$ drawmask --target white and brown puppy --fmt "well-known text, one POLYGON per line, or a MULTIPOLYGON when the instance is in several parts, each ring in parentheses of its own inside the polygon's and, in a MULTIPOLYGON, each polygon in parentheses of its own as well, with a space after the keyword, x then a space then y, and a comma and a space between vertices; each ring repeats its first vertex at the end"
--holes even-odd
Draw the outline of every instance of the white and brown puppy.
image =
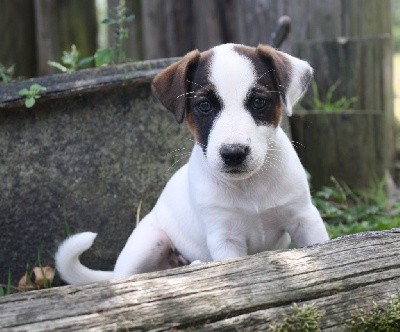
POLYGON ((232 44, 225 44, 205 52, 193 51, 160 73, 153 81, 153 90, 163 105, 173 113, 179 123, 186 121, 196 141, 189 162, 176 172, 166 186, 152 211, 144 218, 130 236, 117 261, 113 272, 91 270, 79 263, 79 255, 93 244, 96 234, 88 232, 75 235, 63 242, 56 255, 56 267, 63 279, 70 284, 83 284, 145 272, 164 269, 195 261, 206 261, 222 260, 287 247, 291 241, 298 247, 310 245, 328 240, 328 236, 319 213, 312 203, 305 172, 291 143, 279 125, 283 111, 290 115, 294 103, 303 95, 312 76, 312 69, 308 63, 267 46, 261 45, 256 48, 232 44))

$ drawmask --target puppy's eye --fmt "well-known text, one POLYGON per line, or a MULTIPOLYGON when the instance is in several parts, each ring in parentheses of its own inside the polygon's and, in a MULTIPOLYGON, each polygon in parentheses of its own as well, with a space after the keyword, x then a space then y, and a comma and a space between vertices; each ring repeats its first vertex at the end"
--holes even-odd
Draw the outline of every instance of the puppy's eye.
POLYGON ((267 99, 260 97, 253 97, 250 103, 251 107, 255 110, 261 110, 265 108, 267 104, 267 99))
POLYGON ((197 103, 196 102, 196 107, 201 113, 206 114, 210 113, 212 110, 213 109, 211 103, 207 100, 202 100, 197 103))

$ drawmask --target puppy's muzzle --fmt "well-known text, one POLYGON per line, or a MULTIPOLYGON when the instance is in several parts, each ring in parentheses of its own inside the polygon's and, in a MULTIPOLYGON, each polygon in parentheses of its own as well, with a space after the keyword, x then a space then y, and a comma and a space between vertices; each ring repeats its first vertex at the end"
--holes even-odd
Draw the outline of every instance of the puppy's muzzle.
POLYGON ((229 170, 243 171, 242 168, 248 155, 250 154, 250 147, 246 145, 240 144, 223 144, 220 149, 220 155, 225 167, 229 170))

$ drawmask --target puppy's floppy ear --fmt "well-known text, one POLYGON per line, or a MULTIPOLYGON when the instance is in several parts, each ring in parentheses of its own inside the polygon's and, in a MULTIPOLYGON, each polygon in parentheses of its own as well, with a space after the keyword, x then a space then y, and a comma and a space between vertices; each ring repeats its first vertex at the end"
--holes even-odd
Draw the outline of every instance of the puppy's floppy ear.
POLYGON ((182 123, 185 116, 186 106, 186 96, 188 85, 187 78, 190 68, 198 63, 200 56, 198 49, 190 52, 179 61, 169 66, 155 77, 152 83, 152 90, 155 95, 166 108, 174 114, 178 123, 182 123))
POLYGON ((313 70, 307 62, 295 57, 289 55, 283 52, 278 51, 269 46, 260 44, 257 48, 258 55, 265 61, 274 68, 272 73, 277 82, 283 104, 284 104, 285 110, 289 117, 292 113, 292 107, 303 95, 306 91, 310 82, 311 82, 313 75, 313 70))

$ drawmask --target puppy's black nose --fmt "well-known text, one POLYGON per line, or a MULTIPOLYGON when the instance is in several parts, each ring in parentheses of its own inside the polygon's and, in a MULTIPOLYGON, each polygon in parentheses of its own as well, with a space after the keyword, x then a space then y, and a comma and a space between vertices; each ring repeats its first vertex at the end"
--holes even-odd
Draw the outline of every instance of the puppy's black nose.
POLYGON ((250 152, 250 147, 246 145, 238 144, 225 144, 221 146, 220 150, 220 154, 222 159, 227 166, 238 166, 242 164, 250 152))

